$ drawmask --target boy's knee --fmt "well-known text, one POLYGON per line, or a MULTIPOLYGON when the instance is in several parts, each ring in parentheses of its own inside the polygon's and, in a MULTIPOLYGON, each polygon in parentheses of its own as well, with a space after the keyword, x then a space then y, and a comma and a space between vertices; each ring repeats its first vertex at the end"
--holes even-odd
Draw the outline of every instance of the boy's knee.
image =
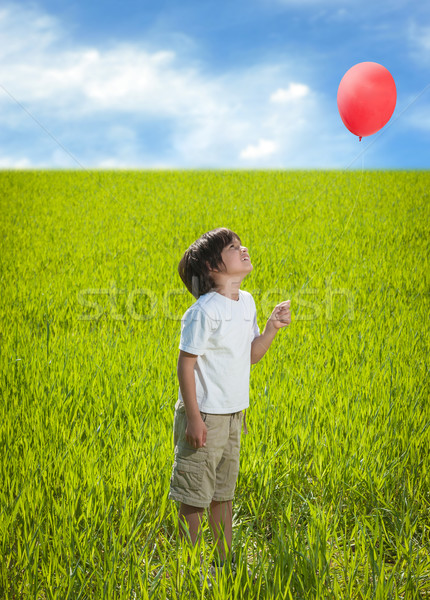
POLYGON ((196 507, 183 503, 181 503, 180 510, 181 514, 186 515, 197 512, 199 513, 203 513, 205 509, 201 507, 196 507))

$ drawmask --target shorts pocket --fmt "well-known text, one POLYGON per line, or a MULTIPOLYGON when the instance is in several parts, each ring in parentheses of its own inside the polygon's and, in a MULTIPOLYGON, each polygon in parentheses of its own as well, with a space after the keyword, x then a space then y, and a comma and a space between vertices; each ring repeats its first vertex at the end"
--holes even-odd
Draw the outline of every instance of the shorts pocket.
POLYGON ((190 454, 186 458, 178 456, 175 458, 171 483, 173 488, 178 488, 182 490, 201 490, 204 472, 207 467, 207 453, 201 449, 190 454))

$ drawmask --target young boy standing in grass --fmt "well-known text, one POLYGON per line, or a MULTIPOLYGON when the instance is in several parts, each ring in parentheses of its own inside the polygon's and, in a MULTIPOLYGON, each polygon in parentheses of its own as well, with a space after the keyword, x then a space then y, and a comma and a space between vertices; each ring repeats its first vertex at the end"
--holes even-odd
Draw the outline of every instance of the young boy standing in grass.
POLYGON ((273 311, 261 336, 257 325, 255 304, 251 294, 240 289, 241 282, 253 269, 247 248, 242 246, 239 236, 224 227, 206 233, 190 246, 180 261, 179 273, 185 285, 197 300, 183 315, 178 365, 179 397, 175 407, 174 430, 175 455, 169 497, 180 502, 179 517, 181 539, 186 538, 188 528, 193 545, 200 540, 203 511, 208 508, 210 526, 217 548, 218 559, 221 565, 226 558, 226 546, 231 551, 232 537, 232 502, 239 470, 239 457, 243 411, 245 410, 244 430, 246 434, 246 410, 249 405, 249 387, 250 365, 259 361, 268 349, 279 329, 290 324, 291 320, 289 301, 278 304, 273 311))

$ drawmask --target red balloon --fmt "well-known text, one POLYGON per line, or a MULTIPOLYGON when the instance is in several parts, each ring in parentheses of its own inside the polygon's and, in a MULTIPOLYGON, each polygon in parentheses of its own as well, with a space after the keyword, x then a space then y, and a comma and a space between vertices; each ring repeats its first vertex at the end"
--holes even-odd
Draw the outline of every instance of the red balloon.
POLYGON ((339 85, 337 96, 338 109, 343 122, 347 129, 360 138, 374 134, 386 124, 393 113, 396 103, 396 87, 393 77, 385 67, 377 63, 371 62, 363 62, 355 65, 346 72, 339 85))

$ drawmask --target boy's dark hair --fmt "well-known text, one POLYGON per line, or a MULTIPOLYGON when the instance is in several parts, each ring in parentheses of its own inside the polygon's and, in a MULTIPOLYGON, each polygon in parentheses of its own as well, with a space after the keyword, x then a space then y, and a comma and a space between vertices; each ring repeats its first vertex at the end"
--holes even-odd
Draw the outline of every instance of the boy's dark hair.
POLYGON ((206 294, 214 288, 214 282, 209 272, 208 265, 213 269, 225 266, 222 260, 221 254, 224 248, 236 239, 241 243, 239 236, 232 231, 226 228, 217 228, 204 234, 189 247, 184 254, 178 266, 179 275, 187 288, 194 297, 198 299, 202 295, 206 294))

